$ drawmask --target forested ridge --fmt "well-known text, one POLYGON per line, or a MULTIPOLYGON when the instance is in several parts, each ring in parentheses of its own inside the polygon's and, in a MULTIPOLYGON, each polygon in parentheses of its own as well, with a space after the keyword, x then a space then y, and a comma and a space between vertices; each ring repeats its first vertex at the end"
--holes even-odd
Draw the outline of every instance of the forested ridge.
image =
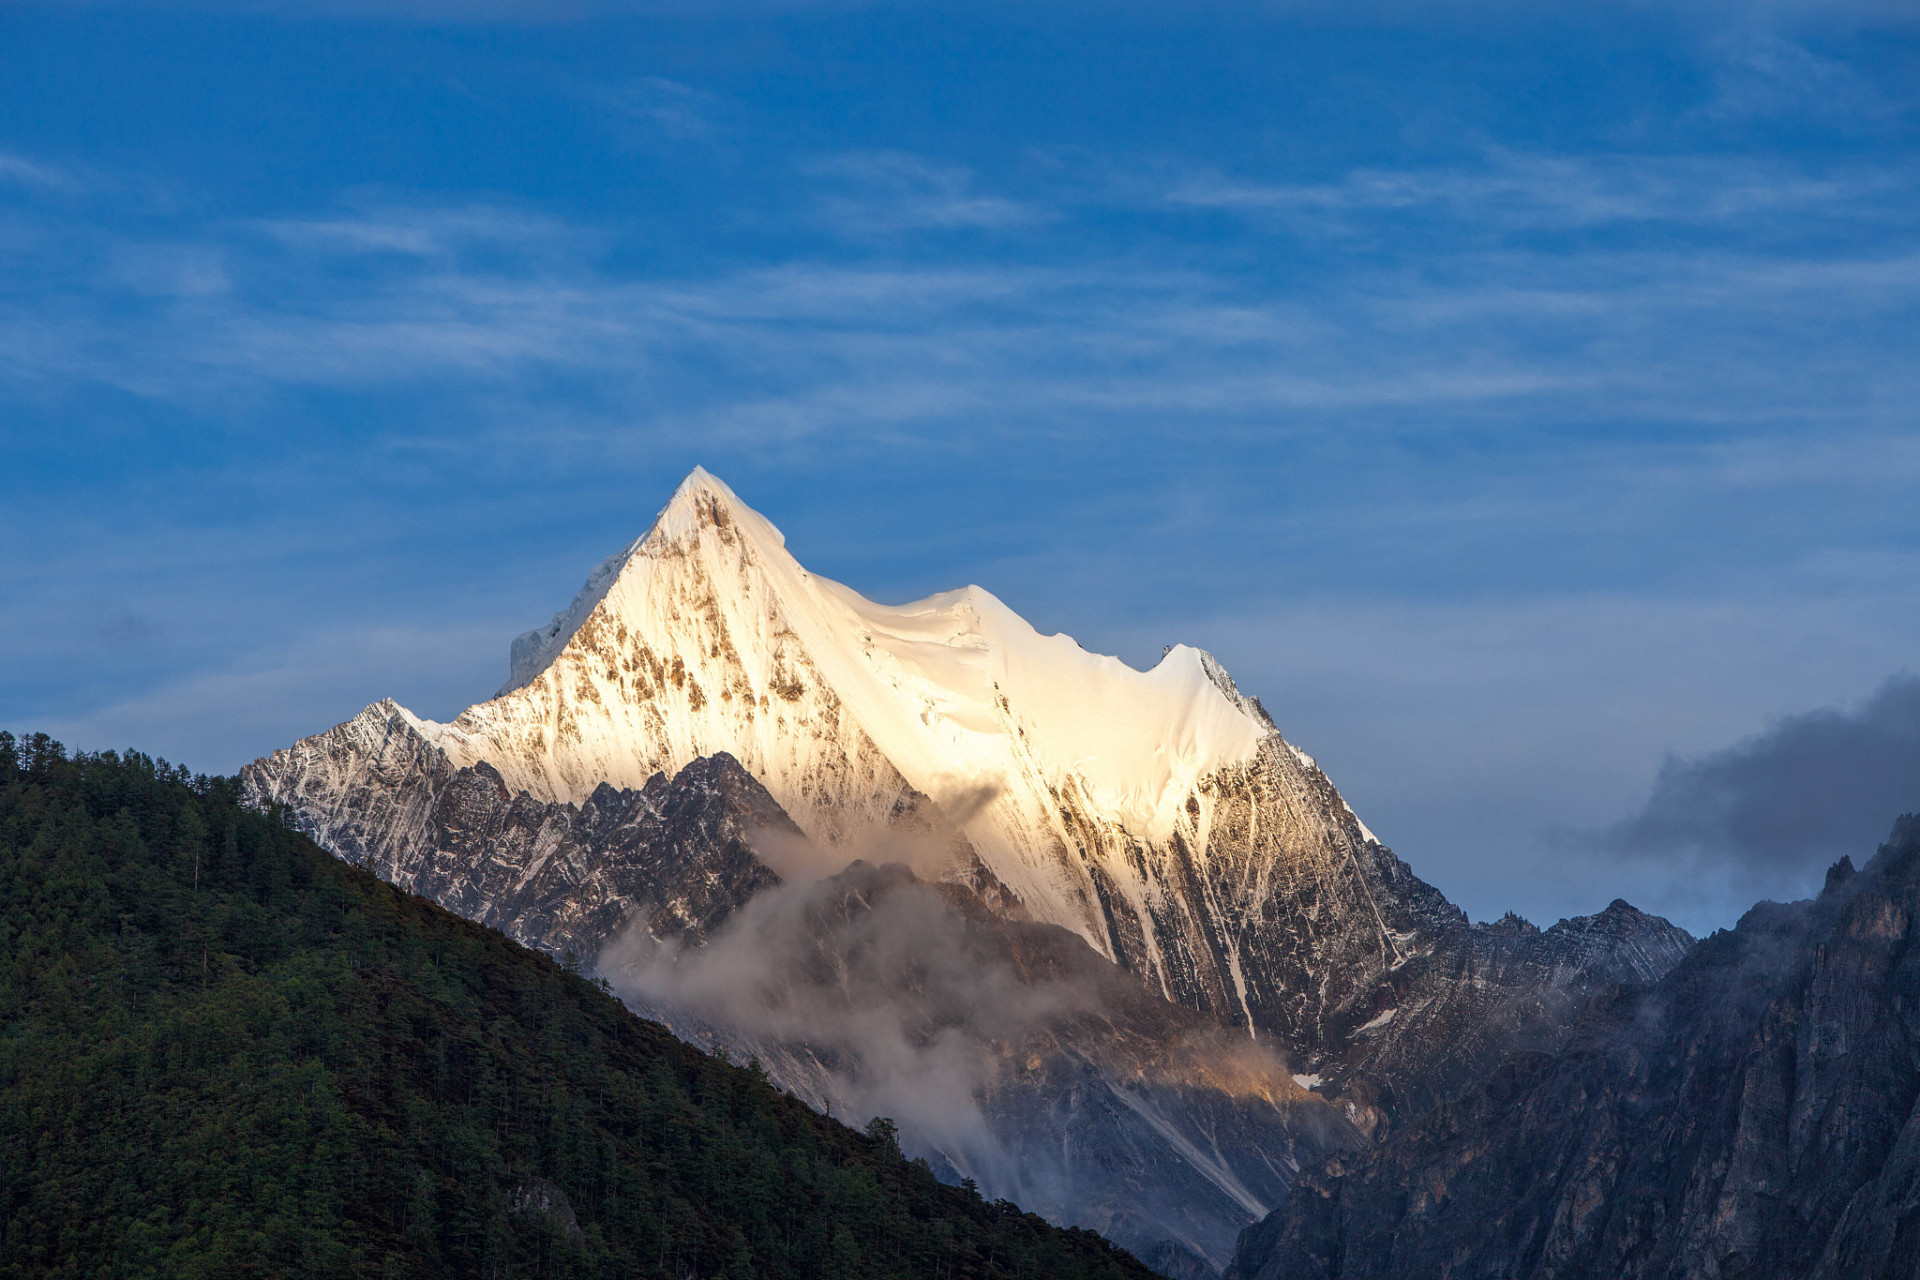
POLYGON ((583 976, 337 860, 272 818, 240 807, 232 780, 191 775, 137 753, 72 756, 48 738, 0 736, 0 1274, 14 1276, 928 1277, 1145 1278, 1143 1266, 1090 1232, 1059 1230, 1009 1205, 938 1183, 921 1163, 904 1161, 885 1130, 858 1134, 774 1089, 757 1070, 707 1056, 633 1015, 583 976))

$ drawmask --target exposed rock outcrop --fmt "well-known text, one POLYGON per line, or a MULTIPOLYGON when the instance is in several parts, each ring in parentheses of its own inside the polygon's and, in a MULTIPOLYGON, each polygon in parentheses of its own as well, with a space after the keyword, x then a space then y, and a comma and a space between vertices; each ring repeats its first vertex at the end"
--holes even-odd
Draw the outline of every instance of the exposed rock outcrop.
POLYGON ((242 772, 247 795, 257 807, 285 806, 293 822, 324 847, 400 886, 556 956, 571 951, 586 965, 636 920, 660 936, 703 936, 755 893, 779 879, 752 850, 772 838, 803 839, 777 803, 732 757, 723 754, 694 760, 671 777, 659 772, 638 788, 596 787, 581 804, 548 802, 509 789, 487 761, 458 768, 419 733, 412 716, 384 701, 339 727, 300 743, 242 772))

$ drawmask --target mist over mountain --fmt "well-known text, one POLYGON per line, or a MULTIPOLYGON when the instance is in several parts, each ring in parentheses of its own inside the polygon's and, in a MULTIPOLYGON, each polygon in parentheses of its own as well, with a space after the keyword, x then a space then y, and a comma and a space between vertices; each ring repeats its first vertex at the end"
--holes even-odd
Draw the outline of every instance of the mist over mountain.
POLYGON ((1166 1255, 1170 1243, 1216 1266, 1250 1213, 1279 1202, 1300 1167, 1365 1141, 1343 1114, 1294 1080, 1279 1052, 1169 1002, 1056 926, 1002 919, 959 885, 926 885, 902 864, 855 862, 834 877, 784 886, 755 896, 703 946, 658 945, 639 928, 601 954, 601 967, 628 1002, 700 1043, 716 1041, 764 1063, 772 1075, 832 1115, 893 1117, 908 1152, 925 1156, 951 1182, 967 1178, 1051 1219, 1090 1227, 1145 1254, 1166 1255))

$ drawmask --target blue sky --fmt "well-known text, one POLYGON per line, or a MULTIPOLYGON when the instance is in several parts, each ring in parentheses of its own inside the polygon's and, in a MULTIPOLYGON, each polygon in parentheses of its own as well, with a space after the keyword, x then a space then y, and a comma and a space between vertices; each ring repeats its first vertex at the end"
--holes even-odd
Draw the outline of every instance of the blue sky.
POLYGON ((641 531, 682 473, 702 462, 783 527, 804 564, 887 600, 978 581, 1042 626, 1145 666, 1176 639, 1214 649, 1402 856, 1481 919, 1512 907, 1544 921, 1624 896, 1697 928, 1726 923, 1754 897, 1806 892, 1835 848, 1864 855, 1900 807, 1920 809, 1920 755, 1901 757, 1916 701, 1885 681, 1920 666, 1920 29, 1901 5, 597 4, 565 7, 368 4, 9 5, 0 27, 0 722, 227 770, 388 695, 439 718, 489 694, 505 674, 507 640, 563 605, 593 562, 641 531), (1765 757, 1774 795, 1817 710, 1891 770, 1826 845, 1753 860, 1731 834, 1648 842, 1684 784, 1765 757))

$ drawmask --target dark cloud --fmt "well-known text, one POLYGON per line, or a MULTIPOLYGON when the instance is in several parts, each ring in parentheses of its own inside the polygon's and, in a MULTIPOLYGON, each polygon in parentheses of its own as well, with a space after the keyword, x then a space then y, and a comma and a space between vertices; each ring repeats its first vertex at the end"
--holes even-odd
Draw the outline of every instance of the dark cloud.
POLYGON ((1668 757, 1643 810, 1607 831, 1603 843, 1631 857, 1677 859, 1680 865, 1752 885, 1758 895, 1805 889, 1815 874, 1844 853, 1861 862, 1885 836, 1898 814, 1920 810, 1920 676, 1902 673, 1888 680, 1877 692, 1853 709, 1828 708, 1784 718, 1764 731, 1723 750, 1690 759, 1668 757))

